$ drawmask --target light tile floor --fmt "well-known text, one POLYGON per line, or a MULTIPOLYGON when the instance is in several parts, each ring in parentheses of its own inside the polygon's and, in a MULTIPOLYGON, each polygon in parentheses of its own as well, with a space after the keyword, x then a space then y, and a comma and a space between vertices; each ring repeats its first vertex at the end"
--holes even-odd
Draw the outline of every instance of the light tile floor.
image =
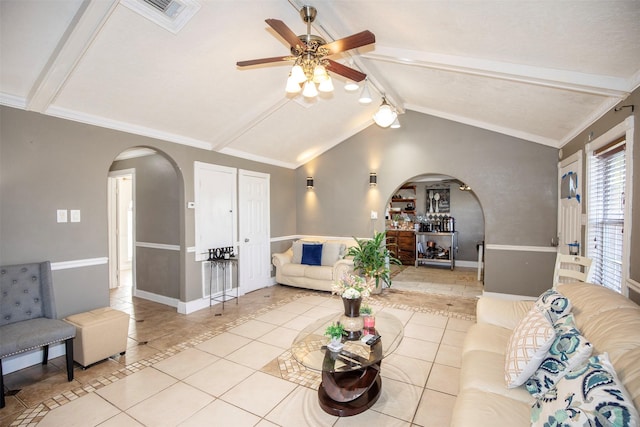
POLYGON ((76 368, 74 381, 67 383, 63 358, 52 359, 47 366, 34 366, 5 376, 5 385, 10 391, 6 408, 0 410, 0 426, 201 426, 206 425, 265 426, 447 426, 457 391, 461 346, 467 329, 475 319, 475 299, 457 295, 443 296, 390 289, 370 301, 374 311, 385 311, 395 315, 405 324, 405 338, 396 351, 383 361, 381 373, 383 378, 382 395, 370 410, 356 416, 341 418, 326 414, 317 403, 318 373, 298 365, 288 352, 289 344, 302 328, 317 318, 343 309, 340 299, 327 293, 308 291, 276 285, 241 297, 238 304, 226 303, 224 313, 219 305, 186 316, 177 314, 173 308, 131 297, 127 288, 112 290, 112 306, 132 314, 127 355, 114 357, 86 369, 76 368))

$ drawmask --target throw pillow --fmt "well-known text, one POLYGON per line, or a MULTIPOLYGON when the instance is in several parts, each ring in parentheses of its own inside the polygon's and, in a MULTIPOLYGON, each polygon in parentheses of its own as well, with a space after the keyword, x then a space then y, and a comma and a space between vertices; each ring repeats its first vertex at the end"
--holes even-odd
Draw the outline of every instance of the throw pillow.
POLYGON ((301 264, 302 260, 302 254, 303 244, 322 244, 318 242, 314 242, 299 240, 293 242, 292 247, 293 255, 292 259, 292 263, 297 264, 301 264))
POLYGON ((547 317, 534 306, 524 317, 513 331, 510 338, 507 348, 505 363, 505 380, 508 388, 513 388, 522 385, 537 370, 548 351, 555 338, 555 332, 553 326, 549 321, 547 317))
POLYGON ((303 244, 301 264, 312 265, 317 265, 317 266, 321 265, 321 260, 323 244, 303 244))
POLYGON ((576 370, 570 372, 558 382, 557 387, 538 400, 532 407, 531 418, 532 426, 622 426, 637 427, 640 422, 638 413, 624 386, 618 378, 607 354, 591 357, 586 364, 576 370))
POLYGON ((556 321, 558 318, 568 314, 571 310, 571 304, 569 299, 554 289, 550 289, 546 291, 536 300, 535 305, 539 310, 545 312, 552 323, 556 321))
POLYGON ((548 353, 532 377, 529 378, 525 384, 527 389, 534 397, 539 398, 555 386, 568 372, 585 363, 591 355, 593 348, 589 341, 581 335, 575 325, 573 313, 562 317, 555 322, 554 326, 556 337, 551 346, 548 353))
POLYGON ((322 257, 321 264, 324 266, 333 266, 337 261, 343 257, 346 247, 345 243, 329 242, 324 242, 322 250, 322 257))

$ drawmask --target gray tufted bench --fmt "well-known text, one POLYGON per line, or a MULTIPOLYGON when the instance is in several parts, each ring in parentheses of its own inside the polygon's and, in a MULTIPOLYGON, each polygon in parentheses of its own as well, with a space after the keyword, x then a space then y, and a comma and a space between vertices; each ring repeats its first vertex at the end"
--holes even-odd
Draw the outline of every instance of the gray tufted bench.
POLYGON ((56 318, 56 312, 51 274, 50 261, 40 263, 34 263, 0 267, 0 387, 1 391, 0 408, 5 406, 3 373, 2 372, 2 359, 6 357, 36 349, 43 348, 43 365, 48 363, 48 349, 50 344, 65 341, 67 376, 69 381, 73 381, 73 339, 76 334, 76 327, 56 318))

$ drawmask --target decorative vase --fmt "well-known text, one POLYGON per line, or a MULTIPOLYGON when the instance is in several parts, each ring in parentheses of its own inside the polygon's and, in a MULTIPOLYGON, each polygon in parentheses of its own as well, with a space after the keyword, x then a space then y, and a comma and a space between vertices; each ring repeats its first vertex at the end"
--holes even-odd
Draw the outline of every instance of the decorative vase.
POLYGON ((360 306, 363 298, 350 299, 346 298, 342 298, 344 307, 344 315, 341 317, 340 322, 343 326, 347 335, 346 340, 354 340, 359 339, 362 334, 362 331, 364 323, 363 318, 359 314, 360 306))
POLYGON ((329 344, 327 346, 328 349, 333 352, 337 352, 341 351, 344 345, 341 341, 341 337, 335 338, 332 337, 329 344))
POLYGON ((376 285, 376 281, 375 277, 365 276, 368 285, 370 286, 371 290, 371 294, 378 295, 382 293, 382 286, 383 282, 384 281, 380 280, 377 287, 376 285))

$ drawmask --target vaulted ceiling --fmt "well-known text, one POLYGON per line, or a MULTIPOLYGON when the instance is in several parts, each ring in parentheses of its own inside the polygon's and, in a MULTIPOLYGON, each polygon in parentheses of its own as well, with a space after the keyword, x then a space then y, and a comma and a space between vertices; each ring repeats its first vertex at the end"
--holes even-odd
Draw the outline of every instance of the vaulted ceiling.
POLYGON ((291 168, 295 168, 374 123, 372 117, 384 93, 400 113, 409 109, 560 148, 640 85, 640 2, 634 0, 448 1, 262 0, 256 1, 176 0, 195 12, 180 30, 169 30, 133 9, 151 9, 143 0, 0 0, 0 104, 162 139, 291 168), (367 106, 358 103, 359 91, 349 92, 343 89, 345 79, 333 73, 335 91, 310 103, 300 95, 287 95, 283 89, 291 66, 284 63, 239 69, 236 61, 289 54, 289 46, 264 20, 270 17, 284 21, 296 34, 306 34, 306 26, 298 12, 303 5, 313 5, 319 10, 311 32, 331 41, 365 30, 375 33, 375 44, 331 57, 368 75, 375 101, 367 106))

